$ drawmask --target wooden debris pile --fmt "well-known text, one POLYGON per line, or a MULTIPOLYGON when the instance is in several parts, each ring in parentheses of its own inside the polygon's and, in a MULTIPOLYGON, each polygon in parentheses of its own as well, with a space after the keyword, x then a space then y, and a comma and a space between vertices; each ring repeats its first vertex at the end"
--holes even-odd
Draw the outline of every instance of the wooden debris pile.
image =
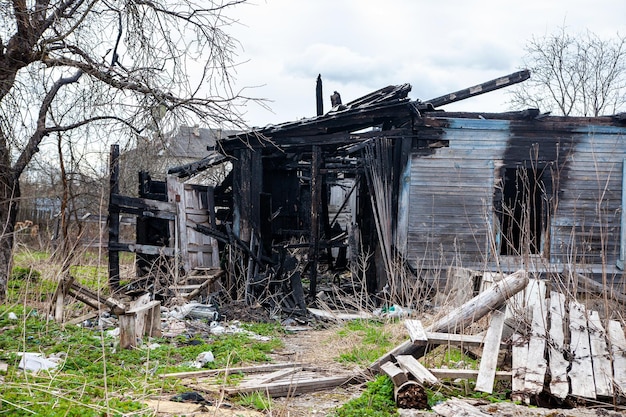
POLYGON ((246 367, 238 367, 167 374, 159 375, 163 378, 182 378, 185 386, 198 391, 215 394, 224 394, 229 396, 254 392, 261 392, 272 397, 289 396, 329 389, 346 384, 355 379, 353 374, 336 375, 329 375, 324 371, 302 363, 288 363, 260 365, 246 367), (227 380, 228 375, 243 375, 243 379, 235 386, 227 386, 215 382, 215 377, 219 377, 223 380, 227 380))
MULTIPOLYGON (((405 320, 410 340, 397 347, 371 365, 371 369, 389 375, 396 387, 396 401, 400 407, 413 407, 423 405, 424 388, 441 385, 444 379, 475 379, 474 391, 493 393, 495 380, 504 380, 512 387, 511 399, 529 404, 573 405, 591 401, 609 406, 624 400, 626 389, 626 341, 622 324, 616 320, 600 318, 599 312, 587 309, 583 304, 555 290, 548 291, 546 281, 534 279, 528 280, 525 273, 520 271, 503 279, 425 329, 419 320, 405 320), (430 350, 442 345, 482 346, 479 369, 427 369, 418 360, 430 350), (479 336, 454 333, 489 314, 489 328, 479 336), (509 362, 503 363, 501 358, 507 358, 509 362), (502 372, 501 366, 511 370, 502 372)), ((459 405, 447 404, 448 409, 459 405)))

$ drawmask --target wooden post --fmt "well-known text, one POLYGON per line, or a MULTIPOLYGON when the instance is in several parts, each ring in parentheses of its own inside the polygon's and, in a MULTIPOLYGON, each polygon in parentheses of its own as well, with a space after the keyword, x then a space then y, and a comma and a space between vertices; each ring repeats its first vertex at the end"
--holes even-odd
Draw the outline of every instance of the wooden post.
POLYGON ((322 83, 321 74, 319 74, 317 78, 316 87, 316 112, 317 116, 323 115, 324 111, 323 110, 323 96, 322 83))
POLYGON ((119 261, 119 251, 113 248, 111 244, 119 243, 120 221, 119 216, 120 212, 118 206, 112 203, 112 194, 119 194, 119 145, 115 144, 111 145, 110 158, 110 194, 108 210, 109 210, 109 238, 108 261, 109 283, 112 292, 116 291, 119 287, 120 276, 119 261))
POLYGON ((128 349, 136 346, 136 341, 137 337, 136 330, 135 318, 136 318, 135 314, 125 314, 119 315, 120 337, 120 348, 124 349, 128 349))
MULTIPOLYGON (((481 293, 461 306, 455 309, 442 318, 434 322, 427 330, 431 332, 444 332, 453 333, 467 326, 483 317, 490 312, 498 309, 511 297, 518 292, 524 289, 528 283, 528 276, 525 271, 521 270, 506 277, 487 290, 481 293)), ((370 370, 378 372, 381 364, 388 361, 392 356, 396 357, 399 355, 410 355, 420 350, 420 346, 416 346, 411 340, 407 341, 396 347, 381 357, 369 366, 370 370)))
POLYGON ((311 173, 311 181, 310 185, 311 191, 311 232, 309 252, 310 278, 310 287, 309 296, 314 299, 316 295, 317 273, 317 265, 319 253, 319 229, 320 225, 319 220, 319 213, 321 202, 322 182, 320 177, 321 155, 321 146, 314 145, 312 148, 311 173))

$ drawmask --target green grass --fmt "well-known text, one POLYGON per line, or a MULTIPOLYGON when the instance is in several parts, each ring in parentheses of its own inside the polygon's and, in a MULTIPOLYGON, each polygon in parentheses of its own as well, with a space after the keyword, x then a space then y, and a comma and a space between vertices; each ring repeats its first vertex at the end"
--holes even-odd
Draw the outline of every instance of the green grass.
POLYGON ((258 392, 254 392, 247 394, 240 394, 235 401, 236 403, 245 407, 253 408, 260 411, 267 411, 271 410, 272 406, 272 399, 262 393, 258 392))
POLYGON ((353 399, 336 409, 334 417, 379 417, 398 416, 397 407, 393 398, 394 384, 387 376, 379 376, 375 380, 368 382, 366 388, 360 397, 353 399))
POLYGON ((353 338, 358 340, 350 350, 344 353, 340 354, 337 360, 343 363, 353 363, 361 365, 368 365, 393 347, 392 339, 392 335, 386 328, 384 323, 368 320, 355 320, 346 323, 343 328, 338 331, 338 335, 343 339, 353 338))
POLYGON ((167 395, 187 390, 176 378, 159 378, 158 374, 195 370, 191 365, 199 353, 211 350, 216 358, 208 367, 219 368, 241 363, 249 364, 270 361, 268 354, 282 344, 277 338, 266 342, 257 341, 245 334, 213 336, 205 339, 196 336, 193 343, 183 337, 171 339, 161 338, 151 340, 161 345, 151 350, 146 345, 132 350, 120 350, 116 340, 99 331, 69 325, 64 328, 34 313, 32 309, 19 306, 0 306, 0 362, 8 363, 8 371, 0 379, 0 415, 23 416, 37 415, 56 416, 114 416, 132 412, 137 416, 150 416, 154 414, 139 401, 151 395, 167 395), (65 352, 68 356, 59 368, 48 372, 31 373, 18 370, 19 352, 40 352, 47 356, 59 352, 65 352), (18 320, 9 320, 9 311, 18 315, 18 320))

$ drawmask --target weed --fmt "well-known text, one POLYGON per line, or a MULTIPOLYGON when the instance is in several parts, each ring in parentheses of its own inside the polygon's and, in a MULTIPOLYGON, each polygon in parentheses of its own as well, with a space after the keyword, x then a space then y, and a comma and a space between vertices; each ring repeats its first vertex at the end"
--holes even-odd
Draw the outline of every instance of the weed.
POLYGON ((361 396, 346 403, 340 407, 335 412, 335 417, 376 417, 397 416, 397 407, 393 398, 394 386, 392 381, 386 376, 380 376, 374 380, 367 383, 367 387, 364 391, 361 396))
POLYGON ((253 392, 239 395, 235 402, 240 405, 247 407, 251 407, 258 410, 263 411, 269 411, 272 407, 272 403, 271 398, 268 397, 259 392, 253 392))
POLYGON ((12 270, 10 278, 11 280, 26 281, 24 280, 34 281, 38 281, 41 277, 41 272, 31 267, 15 266, 12 270))
POLYGON ((282 342, 272 339, 268 342, 255 340, 246 334, 212 336, 207 339, 197 337, 194 344, 183 344, 188 339, 154 339, 158 346, 150 349, 145 346, 130 350, 119 350, 115 339, 100 331, 69 325, 63 327, 36 315, 34 310, 19 306, 0 306, 0 361, 6 362, 9 366, 0 388, 0 415, 22 416, 31 415, 62 416, 80 416, 123 415, 128 413, 138 416, 150 416, 154 414, 138 401, 152 394, 179 392, 184 389, 177 378, 158 378, 160 373, 185 371, 195 369, 190 366, 200 352, 211 350, 216 360, 207 366, 214 368, 225 367, 237 363, 269 362, 268 353, 282 342), (58 367, 48 372, 27 373, 17 369, 20 352, 39 352, 47 356, 60 352, 66 354, 58 367), (9 320, 9 312, 15 313, 20 320, 9 320))
POLYGON ((392 334, 383 323, 369 320, 354 320, 346 323, 337 333, 340 338, 348 345, 350 340, 355 340, 350 349, 340 354, 337 360, 344 363, 354 363, 364 365, 371 363, 387 351, 393 346, 392 334))

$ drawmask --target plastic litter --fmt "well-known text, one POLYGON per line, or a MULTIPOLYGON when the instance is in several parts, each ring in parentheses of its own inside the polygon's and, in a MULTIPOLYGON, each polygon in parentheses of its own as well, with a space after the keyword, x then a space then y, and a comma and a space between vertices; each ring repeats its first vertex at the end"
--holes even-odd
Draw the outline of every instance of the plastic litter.
POLYGON ((214 356, 211 351, 206 351, 201 353, 197 356, 196 360, 193 364, 194 367, 199 368, 203 368, 206 364, 214 361, 214 356))
POLYGON ((23 369, 29 371, 34 371, 54 369, 59 365, 57 361, 61 360, 61 358, 53 358, 57 360, 56 361, 52 358, 48 359, 44 358, 40 353, 25 352, 19 354, 22 356, 18 366, 19 369, 23 369))

